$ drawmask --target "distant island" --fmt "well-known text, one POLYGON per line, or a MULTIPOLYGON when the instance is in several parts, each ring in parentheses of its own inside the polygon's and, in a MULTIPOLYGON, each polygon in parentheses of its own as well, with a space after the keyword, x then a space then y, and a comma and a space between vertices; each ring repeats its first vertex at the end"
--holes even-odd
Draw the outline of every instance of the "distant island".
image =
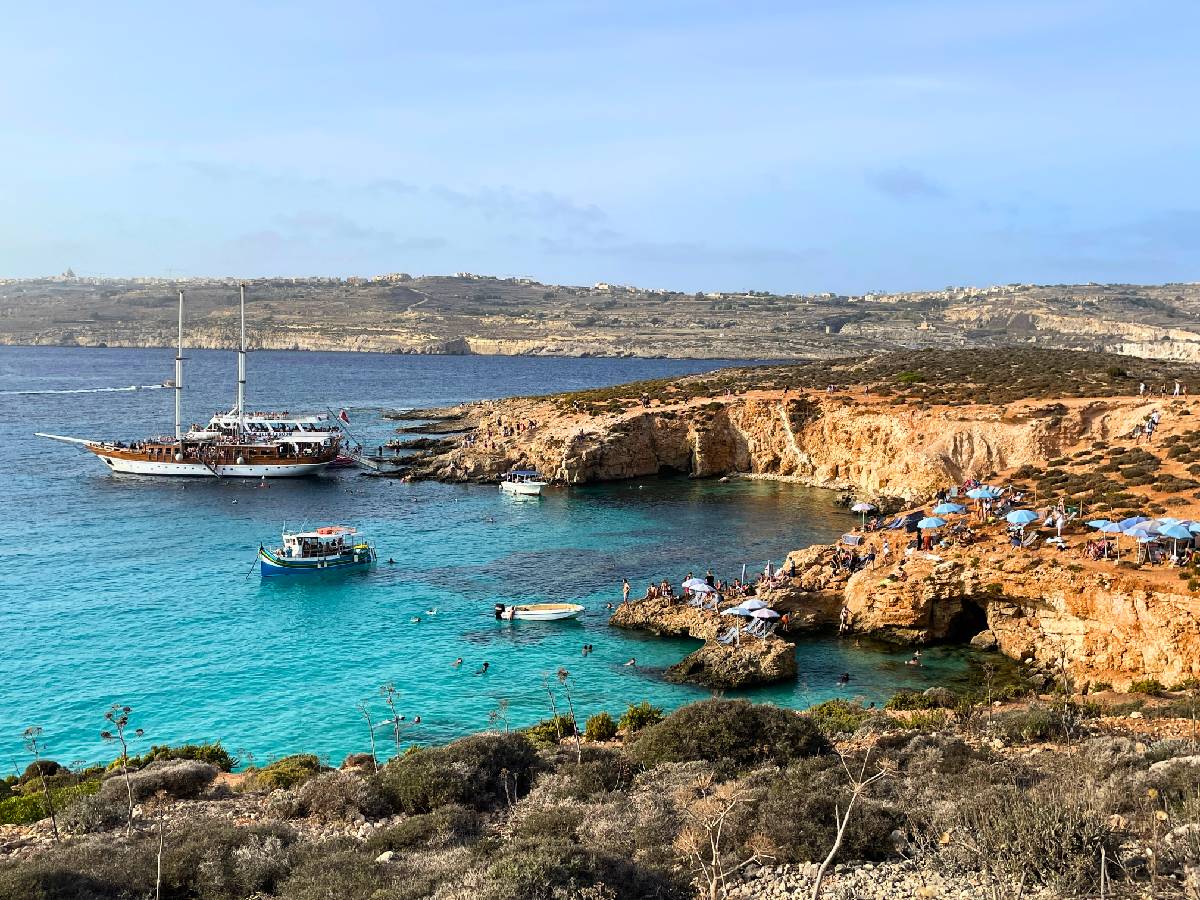
MULTIPOLYGON (((1111 352, 1156 359, 1200 362, 1200 284, 1131 285, 1113 284, 1059 285, 1014 284, 901 293, 783 295, 760 291, 692 293, 600 283, 589 286, 548 285, 529 278, 504 278, 460 272, 452 276, 414 276, 403 273, 347 278, 267 278, 246 280, 252 323, 252 345, 261 349, 321 350, 445 354, 772 359, 833 358, 883 350, 988 348, 1012 345, 1111 352)), ((69 272, 39 279, 0 279, 0 345, 157 347, 173 345, 175 290, 186 290, 189 346, 224 350, 237 346, 237 278, 104 278, 78 277, 69 272)))

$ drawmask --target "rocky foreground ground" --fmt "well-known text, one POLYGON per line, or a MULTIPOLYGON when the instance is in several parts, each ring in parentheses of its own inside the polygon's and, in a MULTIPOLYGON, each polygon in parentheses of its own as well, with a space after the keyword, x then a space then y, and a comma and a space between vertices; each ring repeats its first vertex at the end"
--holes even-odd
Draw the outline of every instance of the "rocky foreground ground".
POLYGON ((0 816, 20 805, 33 810, 33 824, 0 826, 0 897, 124 900, 141 897, 316 900, 460 900, 810 897, 824 862, 820 898, 858 898, 1095 897, 1102 887, 1110 897, 1192 897, 1200 886, 1200 755, 1192 720, 1177 716, 1187 697, 1142 697, 1134 709, 1065 695, 1022 698, 991 706, 978 695, 900 695, 882 712, 836 700, 802 713, 718 699, 683 708, 665 719, 647 706, 632 707, 618 723, 597 714, 577 739, 568 721, 547 722, 523 732, 476 735, 441 748, 413 749, 377 767, 369 755, 352 756, 336 771, 300 755, 231 776, 202 760, 223 757, 219 747, 160 748, 157 760, 134 759, 128 781, 117 765, 101 776, 42 769, 58 802, 54 825, 40 815, 39 770, 33 766, 0 804, 0 816), (838 844, 838 825, 847 808, 851 812, 838 844))

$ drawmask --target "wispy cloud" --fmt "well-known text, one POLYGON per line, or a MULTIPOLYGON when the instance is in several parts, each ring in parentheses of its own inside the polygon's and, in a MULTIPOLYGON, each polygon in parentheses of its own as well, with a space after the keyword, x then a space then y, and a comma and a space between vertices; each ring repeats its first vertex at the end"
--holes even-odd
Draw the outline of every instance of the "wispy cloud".
POLYGON ((904 200, 935 199, 947 196, 947 191, 939 184, 917 170, 907 167, 899 166, 867 173, 866 177, 868 184, 880 192, 895 199, 904 200))
POLYGON ((540 244, 545 252, 560 255, 580 256, 597 255, 616 258, 630 262, 701 266, 734 264, 757 265, 778 265, 808 262, 820 256, 822 252, 814 249, 761 246, 729 246, 717 247, 701 242, 686 241, 659 242, 628 238, 614 233, 610 239, 582 241, 574 239, 559 240, 544 238, 540 244))

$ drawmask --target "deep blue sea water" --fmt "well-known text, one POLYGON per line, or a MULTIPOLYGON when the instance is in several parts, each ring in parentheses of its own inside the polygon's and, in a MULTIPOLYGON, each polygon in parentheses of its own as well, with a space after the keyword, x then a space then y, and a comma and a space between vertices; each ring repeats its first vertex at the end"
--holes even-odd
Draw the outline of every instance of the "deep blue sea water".
MULTIPOLYGON (((32 437, 35 431, 87 437, 136 438, 171 430, 173 392, 154 387, 173 374, 171 350, 0 348, 0 502, 6 526, 0 556, 0 767, 24 766, 21 730, 42 725, 50 754, 63 762, 112 758, 98 736, 109 703, 128 703, 149 743, 214 740, 262 760, 294 751, 318 752, 333 762, 367 748, 367 731, 354 706, 389 681, 401 691, 401 711, 423 719, 410 738, 429 744, 488 727, 488 714, 505 698, 514 727, 548 716, 542 678, 565 666, 571 674, 580 717, 645 699, 669 709, 708 694, 662 681, 660 671, 695 646, 691 642, 648 638, 608 628, 605 603, 618 598, 622 576, 643 589, 648 580, 713 569, 729 576, 845 531, 851 519, 824 492, 788 484, 647 479, 594 487, 550 490, 542 501, 513 500, 491 487, 401 483, 344 470, 314 479, 269 483, 117 477, 84 450, 32 437), (389 565, 339 580, 264 583, 251 569, 257 544, 274 540, 284 525, 337 523, 364 527, 389 565), (552 624, 495 622, 495 601, 576 600, 589 608, 580 621, 552 624)), ((387 439, 394 424, 379 419, 379 409, 564 390, 711 369, 713 361, 426 357, 339 353, 261 352, 249 358, 249 408, 349 409, 355 431, 371 443, 387 439)), ((921 688, 960 676, 973 658, 965 650, 933 648, 921 670, 905 666, 906 653, 824 638, 800 643, 798 683, 750 692, 753 698, 801 707, 836 695, 881 700, 901 687, 921 688), (848 688, 834 684, 843 670, 854 675, 848 688)), ((185 418, 200 421, 232 404, 234 354, 194 351, 186 366, 185 418)))

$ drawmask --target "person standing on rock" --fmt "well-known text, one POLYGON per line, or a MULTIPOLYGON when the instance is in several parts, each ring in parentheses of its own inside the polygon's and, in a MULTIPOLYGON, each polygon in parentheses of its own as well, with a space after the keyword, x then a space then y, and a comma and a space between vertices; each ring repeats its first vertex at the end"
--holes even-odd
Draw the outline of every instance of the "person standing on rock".
POLYGON ((622 603, 628 605, 631 588, 630 584, 627 579, 623 579, 622 590, 623 599, 622 603))
POLYGON ((715 577, 711 569, 709 569, 706 574, 705 579, 706 584, 710 587, 715 588, 715 577))
POLYGON ((1139 398, 1144 397, 1146 390, 1146 386, 1145 381, 1139 382, 1138 393, 1139 398))

